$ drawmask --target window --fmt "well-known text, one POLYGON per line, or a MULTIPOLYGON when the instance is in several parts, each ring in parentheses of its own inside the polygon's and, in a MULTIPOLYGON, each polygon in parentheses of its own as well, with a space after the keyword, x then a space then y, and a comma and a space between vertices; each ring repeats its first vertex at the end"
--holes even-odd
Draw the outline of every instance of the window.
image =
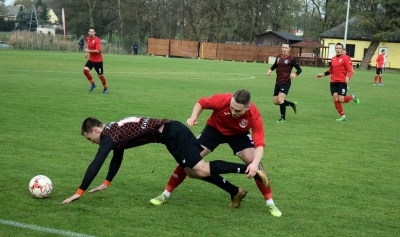
POLYGON ((346 54, 352 58, 354 58, 355 52, 355 45, 353 44, 346 44, 346 54))

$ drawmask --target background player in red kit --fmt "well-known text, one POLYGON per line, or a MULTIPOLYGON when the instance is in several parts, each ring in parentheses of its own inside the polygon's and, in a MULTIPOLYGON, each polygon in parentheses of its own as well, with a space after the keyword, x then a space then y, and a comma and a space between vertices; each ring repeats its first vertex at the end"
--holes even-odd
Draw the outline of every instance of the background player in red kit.
POLYGON ((210 162, 205 162, 199 153, 204 149, 200 145, 195 137, 188 127, 177 121, 172 121, 168 119, 156 119, 148 117, 129 117, 122 120, 105 125, 97 119, 88 117, 84 120, 81 127, 81 134, 87 138, 92 143, 98 144, 99 146, 96 156, 87 169, 81 185, 75 194, 61 203, 64 204, 68 203, 80 198, 94 179, 98 173, 109 153, 113 150, 113 156, 109 166, 109 170, 105 181, 99 186, 88 192, 94 192, 106 189, 117 173, 123 160, 124 150, 130 148, 152 143, 160 143, 164 144, 180 166, 184 167, 184 171, 192 178, 199 178, 226 173, 247 173, 247 177, 258 179, 266 188, 268 185, 268 180, 264 171, 251 169, 246 165, 228 162, 219 160, 210 162))
POLYGON ((271 72, 276 69, 276 82, 274 90, 273 99, 275 105, 279 105, 280 107, 281 118, 276 123, 281 123, 286 121, 286 106, 291 106, 296 114, 297 112, 297 102, 291 102, 285 99, 289 91, 291 84, 291 80, 296 78, 302 71, 295 57, 289 54, 290 48, 289 44, 285 43, 282 46, 282 54, 277 56, 275 62, 272 66, 267 72, 267 76, 270 76, 271 72), (291 73, 293 68, 294 67, 298 70, 294 73, 291 73))
MULTIPOLYGON (((221 144, 226 143, 233 149, 233 154, 238 156, 244 162, 248 165, 250 172, 253 172, 259 169, 264 170, 261 163, 264 152, 264 132, 262 118, 256 106, 250 100, 250 92, 246 90, 240 90, 233 94, 216 94, 210 97, 201 98, 194 106, 191 117, 186 121, 189 126, 196 125, 198 117, 204 109, 211 109, 213 112, 204 129, 198 137, 198 140, 204 149, 200 154, 203 158, 221 144), (252 129, 252 134, 248 131, 252 129)), ((178 165, 169 180, 165 190, 160 196, 150 200, 153 205, 162 205, 169 197, 172 191, 185 179, 186 175, 181 165, 178 165)), ((266 188, 263 184, 256 180, 256 184, 265 198, 267 207, 271 214, 278 217, 282 214, 273 202, 271 187, 266 188)), ((206 181, 212 183, 229 192, 228 186, 230 182, 224 186, 223 178, 220 176, 209 176, 206 181)), ((241 202, 237 203, 233 197, 230 208, 235 208, 239 206, 241 202)), ((245 195, 246 190, 239 190, 239 194, 245 195)))
POLYGON ((332 57, 330 66, 329 70, 324 73, 319 74, 315 75, 317 80, 324 76, 331 75, 330 86, 331 94, 334 101, 335 107, 342 118, 340 118, 335 121, 346 121, 348 117, 346 117, 343 109, 341 103, 347 103, 352 100, 356 102, 356 104, 360 104, 360 100, 359 100, 354 92, 351 96, 346 96, 347 83, 350 79, 353 73, 353 69, 350 65, 349 59, 347 55, 342 55, 343 46, 340 42, 335 45, 336 56, 332 57))
POLYGON ((384 86, 384 84, 382 84, 382 70, 384 63, 384 57, 386 53, 386 52, 383 48, 381 51, 381 54, 379 54, 376 60, 376 74, 374 78, 374 87, 376 84, 377 79, 379 79, 379 86, 384 86))
POLYGON ((91 26, 88 33, 90 35, 86 37, 87 47, 85 50, 85 57, 88 57, 88 60, 83 70, 83 72, 91 84, 89 91, 90 93, 96 86, 96 85, 89 71, 94 67, 102 83, 104 88, 103 92, 104 94, 108 93, 107 84, 106 85, 106 80, 103 74, 104 73, 103 66, 103 62, 101 50, 101 44, 100 39, 96 36, 95 35, 95 29, 91 26))

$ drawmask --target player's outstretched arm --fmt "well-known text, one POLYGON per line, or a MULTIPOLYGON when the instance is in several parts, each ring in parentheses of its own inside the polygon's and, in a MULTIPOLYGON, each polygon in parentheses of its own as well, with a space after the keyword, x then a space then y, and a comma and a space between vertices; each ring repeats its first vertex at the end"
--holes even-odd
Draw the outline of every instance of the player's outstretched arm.
POLYGON ((198 116, 200 115, 203 109, 201 105, 198 103, 196 103, 193 109, 191 117, 187 120, 188 127, 189 126, 197 125, 198 122, 197 121, 198 116))

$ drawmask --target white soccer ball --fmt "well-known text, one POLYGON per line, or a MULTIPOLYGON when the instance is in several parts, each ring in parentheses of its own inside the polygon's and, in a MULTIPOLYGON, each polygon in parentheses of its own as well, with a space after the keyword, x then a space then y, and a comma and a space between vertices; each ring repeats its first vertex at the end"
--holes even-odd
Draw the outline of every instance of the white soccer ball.
POLYGON ((50 195, 52 191, 53 186, 51 181, 47 176, 43 175, 38 175, 31 179, 31 180, 29 184, 29 190, 32 195, 36 198, 44 198, 50 195))

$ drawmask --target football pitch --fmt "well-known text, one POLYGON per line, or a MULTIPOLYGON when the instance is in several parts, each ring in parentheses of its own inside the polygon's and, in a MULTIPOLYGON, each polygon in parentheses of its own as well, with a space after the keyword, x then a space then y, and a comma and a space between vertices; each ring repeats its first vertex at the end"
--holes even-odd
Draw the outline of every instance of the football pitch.
MULTIPOLYGON (((0 52, 0 171, 0 236, 102 236, 106 237, 123 236, 232 236, 398 236, 400 232, 400 167, 399 154, 400 82, 399 71, 384 70, 383 79, 384 86, 373 86, 374 69, 365 71, 356 69, 347 93, 356 93, 361 101, 360 106, 352 102, 342 105, 349 121, 335 122, 338 117, 329 90, 329 76, 316 81, 313 76, 328 70, 324 68, 302 67, 303 73, 294 80, 287 99, 299 102, 297 115, 288 107, 286 123, 276 124, 280 116, 279 107, 273 104, 272 99, 276 73, 266 77, 269 64, 125 55, 103 55, 105 75, 110 93, 102 94, 102 86, 94 70, 90 71, 98 87, 92 93, 88 92, 90 85, 82 72, 86 60, 81 53, 4 50, 0 52), (253 181, 240 174, 222 175, 230 181, 249 190, 239 209, 229 209, 230 195, 208 183, 188 178, 172 194, 166 203, 160 206, 152 206, 148 201, 162 192, 177 163, 162 144, 151 144, 126 150, 121 168, 111 184, 105 191, 84 194, 79 200, 65 205, 60 203, 75 193, 81 182, 87 167, 93 159, 98 147, 89 143, 80 133, 81 122, 87 117, 95 117, 106 123, 130 116, 144 116, 173 119, 186 123, 198 98, 219 93, 234 92, 239 89, 248 89, 252 94, 252 99, 263 116, 266 146, 263 162, 271 180, 274 202, 283 214, 280 218, 271 216, 266 208, 264 199, 253 181), (53 182, 53 192, 47 199, 35 199, 29 194, 28 185, 31 178, 38 174, 47 175, 53 182)), ((240 163, 227 145, 221 145, 204 160, 220 159, 240 163)), ((106 177, 111 153, 89 189, 100 185, 106 177)), ((196 136, 200 133, 211 113, 204 110, 199 119, 199 125, 190 128, 196 136)))

